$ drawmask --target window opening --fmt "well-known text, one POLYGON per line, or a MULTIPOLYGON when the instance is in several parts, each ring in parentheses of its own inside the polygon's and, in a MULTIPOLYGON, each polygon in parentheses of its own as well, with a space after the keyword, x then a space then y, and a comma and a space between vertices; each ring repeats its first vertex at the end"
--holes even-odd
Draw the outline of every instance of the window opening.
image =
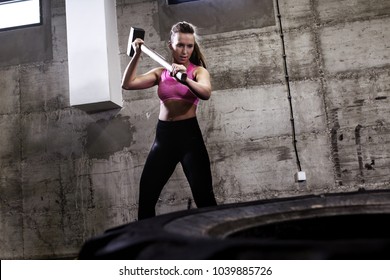
POLYGON ((0 0, 0 31, 29 26, 34 25, 39 25, 42 23, 41 10, 41 0, 0 0))
POLYGON ((183 3, 188 2, 199 1, 197 0, 167 0, 167 4, 170 5, 180 4, 183 3))

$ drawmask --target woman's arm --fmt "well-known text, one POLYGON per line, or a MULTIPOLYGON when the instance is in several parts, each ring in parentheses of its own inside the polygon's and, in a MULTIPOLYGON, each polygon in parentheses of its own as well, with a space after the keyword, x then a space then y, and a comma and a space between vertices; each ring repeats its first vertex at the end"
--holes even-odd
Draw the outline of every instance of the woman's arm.
POLYGON ((144 89, 149 88, 157 84, 159 78, 161 74, 162 68, 156 68, 144 74, 138 75, 136 73, 136 69, 138 65, 141 54, 140 46, 144 43, 141 39, 137 39, 133 42, 133 46, 135 53, 133 57, 126 68, 122 80, 122 88, 127 90, 144 89))
POLYGON ((189 79, 187 78, 186 82, 189 87, 194 94, 198 97, 203 100, 208 100, 211 96, 211 85, 209 72, 204 68, 200 66, 195 70, 194 75, 194 80, 189 79))
MULTIPOLYGON (((194 72, 194 80, 187 78, 184 84, 188 86, 191 91, 199 98, 203 100, 207 100, 210 98, 211 94, 211 85, 209 72, 203 67, 199 66, 194 72)), ((177 72, 186 70, 184 66, 185 65, 181 65, 173 64, 173 70, 172 74, 175 75, 176 73, 177 72)))

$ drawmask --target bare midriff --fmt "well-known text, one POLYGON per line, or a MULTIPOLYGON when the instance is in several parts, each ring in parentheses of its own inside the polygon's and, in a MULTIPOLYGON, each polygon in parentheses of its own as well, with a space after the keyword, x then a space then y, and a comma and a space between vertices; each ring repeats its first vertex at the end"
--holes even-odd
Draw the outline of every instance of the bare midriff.
POLYGON ((176 121, 188 119, 195 117, 196 117, 196 110, 197 106, 194 104, 185 101, 179 100, 166 100, 165 102, 160 104, 160 110, 159 119, 163 121, 176 121))

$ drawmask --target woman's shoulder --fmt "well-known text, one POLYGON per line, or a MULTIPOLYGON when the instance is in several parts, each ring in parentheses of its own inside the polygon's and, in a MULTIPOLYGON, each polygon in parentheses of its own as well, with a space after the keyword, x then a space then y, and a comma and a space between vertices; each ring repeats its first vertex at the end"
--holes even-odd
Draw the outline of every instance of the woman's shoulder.
POLYGON ((148 72, 154 74, 156 80, 156 84, 158 84, 161 78, 161 77, 166 69, 163 67, 157 67, 152 69, 148 72))
POLYGON ((152 72, 158 75, 158 76, 162 76, 160 75, 162 74, 164 70, 167 70, 163 67, 155 67, 157 68, 153 68, 153 69, 149 71, 152 72))
POLYGON ((199 73, 208 73, 208 71, 205 67, 198 65, 193 64, 194 68, 193 67, 193 72, 195 75, 199 73))

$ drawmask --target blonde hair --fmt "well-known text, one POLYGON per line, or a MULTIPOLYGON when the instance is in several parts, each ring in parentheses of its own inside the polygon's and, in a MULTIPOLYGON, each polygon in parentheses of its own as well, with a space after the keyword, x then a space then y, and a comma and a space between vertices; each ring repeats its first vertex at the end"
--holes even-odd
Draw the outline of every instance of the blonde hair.
POLYGON ((194 50, 190 58, 190 62, 196 65, 206 68, 205 58, 203 54, 197 41, 198 37, 196 33, 196 27, 192 24, 184 21, 176 23, 172 26, 170 34, 170 39, 172 43, 172 41, 173 36, 177 33, 186 33, 193 34, 195 39, 194 50))

